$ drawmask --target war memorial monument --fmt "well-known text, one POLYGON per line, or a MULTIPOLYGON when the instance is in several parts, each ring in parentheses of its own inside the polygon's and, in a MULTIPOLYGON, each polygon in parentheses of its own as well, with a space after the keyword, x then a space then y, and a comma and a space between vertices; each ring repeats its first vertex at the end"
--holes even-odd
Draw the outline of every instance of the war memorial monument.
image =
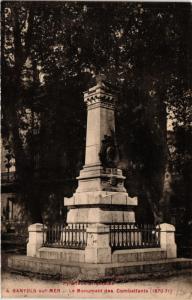
POLYGON ((39 224, 33 224, 28 228, 29 234, 29 240, 27 246, 27 256, 13 256, 9 258, 8 264, 11 269, 41 274, 59 275, 63 278, 71 278, 81 280, 93 280, 109 278, 116 276, 130 276, 137 274, 186 268, 191 264, 190 260, 177 258, 177 247, 175 243, 175 229, 173 225, 165 223, 161 224, 135 224, 135 207, 139 205, 137 197, 131 198, 124 185, 125 178, 118 166, 118 147, 115 135, 115 110, 117 98, 115 89, 107 83, 103 76, 97 76, 96 85, 84 93, 84 100, 87 106, 87 125, 85 159, 85 163, 78 178, 78 187, 72 197, 64 199, 64 204, 68 209, 66 224, 55 224, 49 225, 39 224))

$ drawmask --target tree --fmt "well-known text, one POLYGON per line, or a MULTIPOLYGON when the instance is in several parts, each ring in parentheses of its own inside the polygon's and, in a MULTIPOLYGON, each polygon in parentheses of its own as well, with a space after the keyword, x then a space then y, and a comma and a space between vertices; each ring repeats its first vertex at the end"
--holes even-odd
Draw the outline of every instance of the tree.
MULTIPOLYGON (((38 85, 31 84, 30 92, 16 82, 17 89, 32 99, 30 105, 34 107, 38 98, 43 124, 41 130, 42 145, 41 150, 41 165, 46 165, 49 172, 42 176, 49 176, 54 178, 64 154, 68 161, 71 157, 70 167, 73 163, 69 177, 74 177, 78 167, 78 160, 83 160, 84 135, 86 122, 85 117, 85 110, 82 99, 82 93, 90 84, 90 79, 100 72, 104 72, 110 82, 118 86, 119 92, 119 99, 117 120, 119 129, 118 137, 122 150, 122 165, 128 174, 127 185, 131 193, 139 195, 141 207, 145 207, 146 215, 145 219, 148 219, 148 211, 151 210, 151 219, 159 220, 159 201, 162 196, 164 175, 166 167, 167 156, 166 133, 166 110, 174 111, 174 116, 178 121, 180 115, 183 121, 186 117, 182 113, 185 102, 180 106, 181 96, 189 92, 189 77, 191 66, 189 31, 191 19, 190 14, 190 4, 173 3, 157 4, 123 2, 119 3, 49 2, 40 3, 24 2, 5 2, 4 7, 8 6, 10 11, 5 17, 4 24, 4 32, 9 32, 11 47, 3 46, 6 54, 4 59, 9 67, 3 72, 8 80, 12 75, 7 71, 15 67, 15 62, 11 63, 7 51, 20 57, 15 61, 20 61, 20 69, 24 69, 24 60, 19 56, 22 52, 30 56, 31 66, 27 75, 28 79, 30 71, 34 75, 38 67, 43 78, 44 96, 38 96, 41 92, 38 85), (17 23, 26 24, 26 17, 31 25, 23 32, 21 28, 17 32, 17 38, 25 51, 14 51, 12 36, 17 27, 17 23), (30 49, 25 47, 30 39, 30 49), (21 14, 14 15, 14 11, 21 11, 21 14), (61 142, 62 134, 66 138, 61 142), (36 96, 31 98, 32 92, 36 96), (53 165, 57 166, 53 172, 53 165), (33 27, 31 34, 29 29, 33 27), (26 39, 26 43, 20 42, 26 39), (76 149, 80 149, 80 155, 76 149)), ((17 94, 17 103, 23 108, 22 96, 17 94)), ((60 176, 67 176, 67 166, 60 176)), ((8 39, 4 33, 4 46, 8 39)), ((16 72, 17 76, 21 80, 21 72, 16 72)), ((8 113, 4 123, 11 118, 8 113)), ((7 95, 9 88, 3 92, 7 95)), ((3 106, 8 108, 8 102, 3 106)), ((6 123, 5 128, 10 127, 6 123)))
POLYGON ((2 82, 2 91, 3 95, 2 100, 2 114, 3 118, 2 123, 2 136, 5 144, 11 149, 16 161, 17 178, 23 191, 23 197, 29 198, 29 192, 28 190, 31 179, 30 172, 30 162, 25 149, 25 134, 27 130, 30 130, 30 122, 26 112, 25 92, 26 88, 25 83, 25 79, 30 77, 28 72, 32 72, 31 68, 29 69, 28 64, 31 54, 31 47, 33 27, 34 13, 32 3, 28 3, 24 6, 22 2, 2 2, 2 71, 3 75, 2 82))

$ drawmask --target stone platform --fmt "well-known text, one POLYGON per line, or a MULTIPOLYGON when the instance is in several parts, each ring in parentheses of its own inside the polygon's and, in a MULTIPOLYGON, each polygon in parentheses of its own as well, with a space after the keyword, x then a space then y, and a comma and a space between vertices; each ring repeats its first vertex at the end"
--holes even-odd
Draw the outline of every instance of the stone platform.
MULTIPOLYGON (((136 249, 118 250, 114 251, 111 255, 111 259, 110 263, 120 263, 135 262, 152 261, 156 261, 164 259, 167 259, 167 252, 163 250, 160 248, 148 248, 144 249, 136 249)), ((85 255, 86 255, 85 251, 83 250, 73 249, 51 248, 47 247, 43 247, 38 250, 38 257, 40 258, 52 260, 54 259, 59 260, 63 260, 63 261, 71 263, 71 262, 76 263, 86 263, 85 255)))
POLYGON ((115 279, 119 277, 123 280, 123 278, 127 280, 132 279, 145 279, 151 276, 155 277, 156 275, 160 276, 160 275, 164 276, 176 273, 176 274, 182 270, 190 271, 192 268, 192 259, 187 259, 181 258, 152 261, 139 262, 119 263, 101 264, 67 263, 62 259, 46 259, 33 257, 19 256, 12 256, 8 258, 8 266, 11 271, 22 272, 22 274, 28 273, 27 274, 31 273, 43 276, 43 275, 51 277, 51 276, 63 279, 69 279, 86 281, 95 280, 111 280, 115 279))

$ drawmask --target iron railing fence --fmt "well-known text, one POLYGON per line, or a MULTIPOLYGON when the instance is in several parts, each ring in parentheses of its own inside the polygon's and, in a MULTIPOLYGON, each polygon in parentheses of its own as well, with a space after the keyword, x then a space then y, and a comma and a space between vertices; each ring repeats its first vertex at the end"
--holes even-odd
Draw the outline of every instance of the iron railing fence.
MULTIPOLYGON (((152 224, 121 223, 114 223, 108 224, 110 231, 110 246, 113 252, 115 250, 128 249, 149 248, 153 248, 160 247, 160 225, 156 226, 152 224)), ((46 247, 61 248, 80 249, 84 249, 87 245, 87 231, 88 223, 70 223, 66 224, 48 224, 44 225, 43 230, 44 231, 43 238, 43 246, 46 247)))
POLYGON ((43 246, 45 247, 62 248, 81 249, 85 249, 85 248, 87 244, 87 234, 86 229, 88 225, 87 223, 80 223, 72 224, 74 223, 70 223, 66 224, 48 224, 44 225, 43 230, 44 231, 43 238, 43 246))
POLYGON ((109 224, 110 230, 110 245, 112 249, 112 250, 125 249, 149 248, 161 247, 160 246, 160 225, 148 224, 124 223, 112 223, 114 224, 109 224))

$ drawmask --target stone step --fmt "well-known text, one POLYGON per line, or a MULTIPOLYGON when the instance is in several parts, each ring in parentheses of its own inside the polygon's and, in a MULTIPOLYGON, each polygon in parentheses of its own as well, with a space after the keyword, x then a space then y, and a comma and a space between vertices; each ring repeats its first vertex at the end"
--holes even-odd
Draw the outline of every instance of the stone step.
POLYGON ((139 279, 143 279, 150 276, 155 276, 155 274, 164 276, 167 274, 180 272, 182 270, 187 270, 192 269, 192 259, 186 259, 182 258, 170 259, 155 261, 121 263, 101 264, 90 264, 80 263, 66 262, 62 260, 46 259, 15 255, 8 258, 8 266, 11 271, 15 271, 19 272, 23 274, 27 273, 31 274, 32 273, 38 275, 51 277, 55 277, 64 279, 83 280, 112 280, 119 277, 123 280, 124 277, 126 280, 135 278, 139 279))

